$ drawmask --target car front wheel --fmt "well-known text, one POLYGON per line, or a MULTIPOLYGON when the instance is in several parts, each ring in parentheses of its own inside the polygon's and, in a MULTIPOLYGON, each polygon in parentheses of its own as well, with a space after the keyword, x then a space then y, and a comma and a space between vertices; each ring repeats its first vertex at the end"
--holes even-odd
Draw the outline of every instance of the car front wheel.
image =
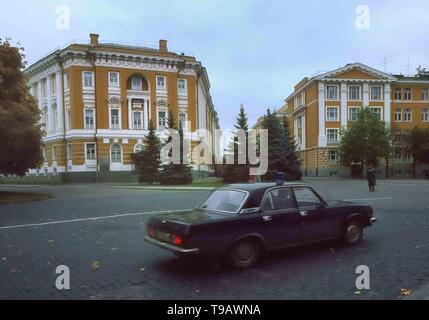
POLYGON ((352 220, 347 223, 344 232, 344 241, 349 245, 356 245, 360 243, 363 237, 363 230, 362 226, 360 222, 356 220, 352 220))
POLYGON ((229 261, 232 266, 238 268, 242 269, 247 268, 255 264, 258 260, 260 256, 261 252, 261 246, 256 241, 248 240, 242 240, 235 244, 231 249, 229 253, 229 261))

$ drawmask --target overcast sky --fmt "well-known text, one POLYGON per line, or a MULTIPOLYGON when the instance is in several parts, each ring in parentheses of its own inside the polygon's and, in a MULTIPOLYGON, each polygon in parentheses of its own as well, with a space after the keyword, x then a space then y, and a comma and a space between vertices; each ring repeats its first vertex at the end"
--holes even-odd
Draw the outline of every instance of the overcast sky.
POLYGON ((48 0, 29 1, 21 0, 0 0, 0 37, 11 37, 13 42, 20 42, 25 48, 28 63, 32 63, 57 48, 76 40, 87 40, 89 33, 100 33, 100 41, 112 41, 128 43, 157 45, 159 39, 167 39, 170 49, 191 53, 207 67, 211 83, 211 92, 223 128, 230 128, 234 123, 240 104, 244 104, 251 124, 269 108, 279 108, 296 83, 306 76, 311 76, 320 71, 328 71, 351 62, 362 62, 380 70, 395 73, 414 73, 417 66, 429 67, 429 0, 383 1, 324 0, 320 1, 273 1, 229 0, 225 1, 185 0, 141 0, 131 1, 87 0, 60 1, 48 0), (57 7, 65 4, 70 10, 70 25, 68 29, 57 29, 57 7), (364 12, 356 9, 365 4, 369 10, 369 25, 362 18, 366 17, 364 12))

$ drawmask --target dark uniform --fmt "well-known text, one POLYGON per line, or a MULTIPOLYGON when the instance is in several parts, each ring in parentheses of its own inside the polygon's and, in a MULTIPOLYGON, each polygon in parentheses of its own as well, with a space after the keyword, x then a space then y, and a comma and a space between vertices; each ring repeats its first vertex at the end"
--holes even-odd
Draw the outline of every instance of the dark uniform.
POLYGON ((374 168, 370 168, 367 172, 367 177, 369 189, 369 191, 375 191, 374 186, 375 188, 376 182, 376 170, 374 168))

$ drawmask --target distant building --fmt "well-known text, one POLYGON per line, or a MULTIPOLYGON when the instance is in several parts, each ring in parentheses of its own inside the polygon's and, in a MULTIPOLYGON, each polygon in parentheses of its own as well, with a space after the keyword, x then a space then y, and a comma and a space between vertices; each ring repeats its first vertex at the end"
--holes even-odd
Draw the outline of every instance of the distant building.
MULTIPOLYGON (((168 126, 168 111, 172 111, 176 123, 182 123, 186 136, 198 129, 207 129, 212 133, 219 125, 210 93, 210 84, 206 69, 194 57, 169 51, 166 40, 160 40, 158 48, 112 43, 100 43, 98 34, 91 34, 89 44, 69 44, 65 49, 57 50, 33 64, 25 70, 33 96, 37 98, 42 114, 42 123, 47 134, 44 138, 44 162, 42 168, 30 170, 29 174, 44 175, 65 175, 69 180, 86 181, 95 181, 97 166, 101 172, 125 173, 134 170, 130 154, 143 148, 142 140, 151 119, 159 134, 168 126)), ((200 166, 199 170, 212 171, 212 166, 200 166)), ((212 134, 213 149, 215 144, 215 134, 212 134)))
MULTIPOLYGON (((302 79, 295 87, 293 92, 285 101, 286 105, 279 109, 288 115, 293 135, 298 146, 304 173, 309 176, 350 176, 350 168, 342 168, 338 162, 339 135, 341 127, 346 127, 355 120, 358 112, 363 106, 367 106, 391 128, 394 141, 395 150, 390 165, 390 175, 399 176, 412 176, 411 161, 411 156, 404 153, 399 146, 399 138, 416 126, 423 127, 429 127, 429 73, 420 68, 415 76, 409 77, 385 73, 360 63, 352 63, 338 69, 312 77, 302 79)), ((424 175, 428 166, 419 166, 418 175, 424 175)), ((380 174, 384 174, 384 167, 379 167, 380 174)))

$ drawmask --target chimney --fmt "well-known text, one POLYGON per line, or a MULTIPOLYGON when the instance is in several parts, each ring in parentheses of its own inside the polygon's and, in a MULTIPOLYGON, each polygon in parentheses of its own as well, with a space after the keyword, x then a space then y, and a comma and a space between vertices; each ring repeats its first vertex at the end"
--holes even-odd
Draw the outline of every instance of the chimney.
POLYGON ((162 52, 168 52, 167 45, 167 40, 159 40, 159 50, 162 52))
POLYGON ((91 33, 90 36, 90 44, 93 45, 98 45, 99 43, 99 34, 95 34, 91 33))

